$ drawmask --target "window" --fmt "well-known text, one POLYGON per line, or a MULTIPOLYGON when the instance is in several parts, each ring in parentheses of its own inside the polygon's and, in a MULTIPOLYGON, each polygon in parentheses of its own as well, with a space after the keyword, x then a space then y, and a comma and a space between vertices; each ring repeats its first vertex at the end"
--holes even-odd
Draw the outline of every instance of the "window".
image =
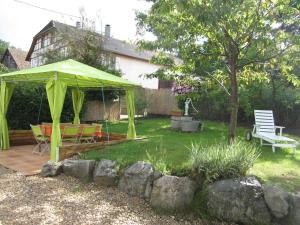
POLYGON ((65 47, 61 47, 60 50, 61 55, 62 53, 62 56, 66 57, 68 54, 68 50, 66 46, 65 47))
POLYGON ((41 38, 38 38, 35 45, 34 50, 39 50, 41 47, 41 38))
POLYGON ((44 42, 43 46, 46 47, 50 45, 52 41, 52 37, 51 33, 47 33, 44 37, 44 42))
POLYGON ((115 69, 116 67, 116 57, 115 56, 111 56, 110 59, 110 66, 109 64, 110 69, 115 69))
POLYGON ((41 57, 43 56, 37 56, 39 57, 32 58, 31 61, 31 67, 36 67, 42 65, 44 62, 43 58, 41 57))
POLYGON ((36 58, 32 58, 31 61, 31 67, 36 67, 37 65, 37 63, 36 58))

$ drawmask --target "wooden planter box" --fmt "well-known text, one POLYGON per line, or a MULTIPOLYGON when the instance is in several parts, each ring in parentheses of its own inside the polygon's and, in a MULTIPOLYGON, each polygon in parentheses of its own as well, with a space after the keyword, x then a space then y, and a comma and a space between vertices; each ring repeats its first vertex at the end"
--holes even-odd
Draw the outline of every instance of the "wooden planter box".
POLYGON ((70 157, 79 153, 82 153, 94 150, 104 149, 105 147, 106 146, 118 144, 129 141, 133 140, 131 139, 127 139, 127 135, 111 133, 108 135, 105 133, 104 132, 103 136, 99 142, 93 143, 75 143, 71 145, 67 145, 60 147, 59 152, 59 159, 60 161, 70 157), (108 136, 109 136, 109 142, 108 140, 108 136))
POLYGON ((31 130, 10 130, 9 133, 9 138, 11 146, 29 145, 36 144, 36 143, 35 139, 31 130))

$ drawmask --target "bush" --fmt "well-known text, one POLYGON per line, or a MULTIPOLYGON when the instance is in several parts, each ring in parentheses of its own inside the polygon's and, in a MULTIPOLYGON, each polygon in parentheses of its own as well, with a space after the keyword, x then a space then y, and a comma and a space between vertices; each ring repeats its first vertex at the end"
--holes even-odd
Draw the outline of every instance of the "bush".
MULTIPOLYGON (((35 124, 43 122, 52 122, 47 96, 44 84, 28 83, 19 83, 15 88, 8 108, 7 117, 9 129, 30 129, 30 124, 35 124)), ((71 89, 68 89, 65 97, 63 109, 61 115, 61 122, 72 122, 74 117, 73 108, 72 102, 71 89)), ((84 110, 83 106, 82 113, 84 110)))
POLYGON ((207 182, 212 182, 217 180, 224 179, 233 178, 246 175, 246 173, 253 165, 255 161, 260 155, 260 150, 256 147, 250 144, 239 141, 237 141, 231 145, 225 144, 214 145, 207 148, 203 147, 198 144, 192 144, 190 149, 191 151, 191 157, 193 170, 205 176, 207 182))

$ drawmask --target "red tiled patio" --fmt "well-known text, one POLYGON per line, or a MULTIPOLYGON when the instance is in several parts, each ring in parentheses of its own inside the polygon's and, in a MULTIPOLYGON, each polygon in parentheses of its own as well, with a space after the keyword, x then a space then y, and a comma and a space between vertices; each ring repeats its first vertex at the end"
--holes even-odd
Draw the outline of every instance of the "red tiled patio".
POLYGON ((34 175, 35 175, 41 172, 40 171, 44 163, 45 164, 50 158, 49 153, 45 152, 43 155, 33 154, 32 151, 34 147, 34 145, 24 145, 20 146, 13 146, 9 148, 11 149, 4 151, 0 151, 0 164, 7 168, 11 169, 22 174, 27 176, 34 175))

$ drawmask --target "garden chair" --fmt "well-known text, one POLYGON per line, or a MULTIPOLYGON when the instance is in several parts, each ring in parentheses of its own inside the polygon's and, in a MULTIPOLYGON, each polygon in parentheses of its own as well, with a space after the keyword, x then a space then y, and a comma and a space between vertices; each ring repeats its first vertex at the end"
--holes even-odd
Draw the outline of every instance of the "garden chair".
POLYGON ((97 126, 90 125, 86 125, 81 127, 81 134, 79 140, 81 142, 92 143, 96 142, 95 141, 97 126))
POLYGON ((298 145, 298 142, 296 140, 283 136, 282 135, 282 129, 285 127, 280 126, 276 126, 274 122, 274 119, 272 110, 254 110, 255 120, 255 124, 253 128, 252 135, 253 137, 261 139, 260 140, 260 144, 263 145, 271 145, 272 147, 272 151, 275 152, 275 148, 277 147, 284 148, 294 148, 294 152, 295 154, 295 149, 298 145), (279 129, 279 135, 275 134, 277 129, 279 129), (264 141, 266 142, 268 143, 264 143, 264 141))
POLYGON ((92 123, 92 126, 96 126, 96 135, 94 135, 98 138, 101 138, 102 136, 102 124, 96 123, 92 123))
POLYGON ((37 147, 36 145, 33 149, 33 153, 37 153, 41 155, 46 151, 49 151, 50 153, 50 147, 49 145, 50 141, 49 137, 45 136, 43 131, 41 127, 38 125, 30 125, 31 128, 34 136, 37 143, 37 147), (44 148, 43 146, 44 144, 44 148))
POLYGON ((72 126, 68 125, 63 127, 61 137, 62 135, 62 141, 77 142, 78 142, 80 135, 80 126, 76 125, 72 126))

